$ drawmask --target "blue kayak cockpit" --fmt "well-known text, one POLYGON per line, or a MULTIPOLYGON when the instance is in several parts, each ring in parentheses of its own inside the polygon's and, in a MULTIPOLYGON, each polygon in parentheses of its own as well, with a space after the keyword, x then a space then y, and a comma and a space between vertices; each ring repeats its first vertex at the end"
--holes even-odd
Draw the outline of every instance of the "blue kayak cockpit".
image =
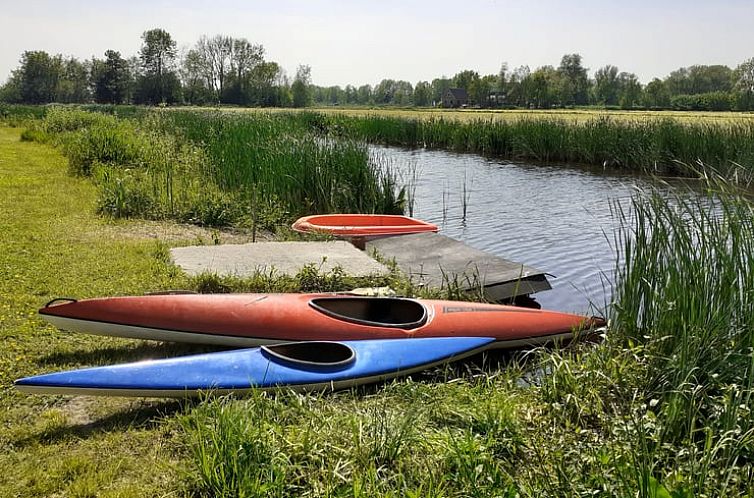
POLYGON ((324 341, 309 341, 303 342, 286 343, 261 347, 261 353, 269 360, 301 368, 330 369, 346 368, 354 362, 356 358, 355 351, 349 346, 343 343, 324 341))
POLYGON ((428 312, 424 305, 413 299, 381 297, 335 296, 333 297, 320 297, 312 299, 309 304, 314 309, 324 314, 336 319, 369 326, 377 326, 390 328, 413 329, 425 324, 428 318, 428 312))

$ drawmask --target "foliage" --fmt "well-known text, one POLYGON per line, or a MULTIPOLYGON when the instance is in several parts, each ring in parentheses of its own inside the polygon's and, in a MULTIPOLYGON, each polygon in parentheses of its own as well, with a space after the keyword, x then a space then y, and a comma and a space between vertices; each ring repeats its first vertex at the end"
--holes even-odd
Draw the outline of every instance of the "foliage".
MULTIPOLYGON (((754 282, 752 275, 754 228, 754 206, 748 193, 712 170, 701 168, 704 180, 704 195, 682 189, 670 198, 653 191, 636 196, 631 212, 616 211, 624 227, 616 241, 619 265, 616 271, 615 303, 611 324, 619 344, 639 353, 642 368, 640 394, 649 409, 632 423, 645 441, 642 456, 668 467, 666 448, 673 446, 686 448, 679 460, 689 467, 686 485, 694 496, 707 494, 707 489, 716 489, 715 495, 737 494, 728 489, 753 484, 745 478, 754 448, 754 418, 750 409, 754 387, 754 311, 754 282)), ((738 172, 733 178, 750 178, 750 172, 738 172)))
POLYGON ((733 106, 733 98, 731 94, 727 92, 712 92, 707 93, 688 95, 675 95, 670 100, 670 104, 673 109, 681 110, 704 111, 730 111, 733 106))
POLYGON ((268 107, 306 107, 315 104, 330 106, 438 106, 447 88, 466 89, 470 107, 543 109, 597 105, 630 109, 750 110, 754 109, 751 60, 741 62, 735 70, 723 65, 695 65, 679 68, 665 77, 642 84, 634 73, 622 71, 612 64, 597 69, 591 80, 578 52, 563 55, 557 68, 547 64, 532 69, 525 65, 511 70, 504 61, 498 74, 480 74, 471 68, 459 71, 451 78, 441 77, 415 83, 383 77, 376 85, 317 86, 312 82, 310 66, 300 65, 292 82, 278 63, 265 60, 264 46, 220 33, 211 37, 204 35, 178 58, 175 39, 165 29, 155 28, 144 32, 138 57, 122 58, 113 49, 105 52, 107 60, 84 61, 40 51, 27 51, 22 54, 20 66, 0 89, 0 101, 11 103, 89 103, 93 98, 99 103, 131 103, 156 105, 185 103, 195 105, 225 104, 268 107), (726 94, 729 98, 710 98, 726 94))
POLYGON ((180 94, 181 90, 180 81, 175 71, 176 49, 176 43, 168 32, 162 29, 156 28, 143 32, 142 37, 143 43, 139 55, 143 72, 137 79, 134 99, 135 103, 154 104, 175 103, 181 101, 180 94))
POLYGON ((120 53, 112 50, 107 50, 105 53, 106 60, 102 61, 95 61, 93 69, 94 96, 96 102, 107 104, 122 104, 130 101, 133 83, 133 79, 127 62, 121 57, 120 53))

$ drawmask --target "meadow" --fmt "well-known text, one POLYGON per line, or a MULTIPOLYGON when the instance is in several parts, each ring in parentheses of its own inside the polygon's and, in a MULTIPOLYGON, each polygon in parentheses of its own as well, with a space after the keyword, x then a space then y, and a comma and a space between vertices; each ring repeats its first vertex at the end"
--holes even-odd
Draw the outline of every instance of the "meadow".
MULTIPOLYGON (((271 150, 238 151, 273 138, 296 158, 295 142, 316 158, 311 164, 331 164, 331 136, 345 136, 357 149, 336 149, 347 157, 359 157, 356 124, 322 113, 238 118, 171 111, 123 119, 77 111, 28 122, 25 129, 0 127, 0 211, 7 213, 6 234, 0 241, 0 330, 5 344, 0 357, 2 423, 0 427, 0 494, 27 496, 627 496, 656 497, 754 496, 754 340, 753 215, 750 194, 737 182, 749 175, 729 162, 726 174, 703 168, 703 195, 668 197, 653 191, 637 192, 630 210, 614 209, 623 227, 616 237, 615 299, 607 311, 611 326, 603 342, 507 354, 492 354, 390 383, 337 393, 297 394, 285 391, 189 402, 25 396, 11 388, 13 378, 45 371, 187 353, 195 348, 64 333, 42 322, 34 311, 52 297, 129 294, 184 287, 205 292, 340 290, 363 285, 390 285, 411 296, 416 290, 398 276, 359 282, 338 273, 324 275, 309 267, 293 278, 265 275, 240 280, 207 275, 190 279, 168 262, 167 247, 193 243, 221 243, 232 236, 225 231, 176 225, 175 220, 197 223, 195 202, 207 196, 245 196, 252 225, 266 218, 272 227, 300 211, 298 194, 276 189, 276 176, 237 164, 287 164, 271 150), (124 185, 143 194, 150 211, 125 213, 125 207, 142 205, 110 192, 124 185), (291 212, 264 205, 272 197, 291 212), (125 175, 142 175, 134 188, 125 175), (250 194, 238 185, 257 184, 250 194)), ((739 136, 712 134, 709 142, 731 140, 713 150, 737 150, 739 136)), ((387 204, 394 205, 401 190, 394 184, 387 204)), ((217 215, 203 218, 208 226, 217 215)))

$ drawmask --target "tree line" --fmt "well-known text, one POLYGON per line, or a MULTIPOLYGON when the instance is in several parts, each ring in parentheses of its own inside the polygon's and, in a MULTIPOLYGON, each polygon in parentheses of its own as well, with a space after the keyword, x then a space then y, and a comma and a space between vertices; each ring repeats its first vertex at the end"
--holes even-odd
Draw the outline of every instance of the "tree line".
POLYGON ((22 54, 19 66, 0 89, 0 102, 39 104, 55 102, 65 103, 148 104, 229 104, 245 106, 300 107, 311 105, 439 106, 447 89, 462 88, 468 97, 466 105, 476 107, 545 108, 579 106, 693 110, 754 110, 754 58, 744 61, 734 69, 724 65, 696 65, 677 69, 663 79, 655 78, 644 86, 635 74, 623 71, 611 64, 598 68, 591 77, 579 54, 564 54, 558 66, 546 65, 532 70, 526 65, 511 70, 504 62, 497 74, 482 75, 472 70, 464 70, 451 77, 441 77, 412 84, 402 80, 384 79, 375 85, 313 86, 310 66, 300 65, 291 80, 277 62, 265 60, 264 46, 224 35, 203 36, 190 48, 179 53, 176 42, 167 31, 158 28, 143 32, 139 54, 126 58, 115 50, 107 50, 102 59, 81 60, 40 51, 27 51, 22 54))
POLYGON ((179 55, 176 42, 167 31, 158 28, 143 32, 141 49, 137 55, 125 58, 116 50, 107 50, 102 58, 81 61, 75 58, 49 54, 43 51, 27 51, 22 54, 19 66, 0 89, 0 101, 12 103, 42 104, 56 102, 60 103, 147 104, 233 104, 247 106, 304 106, 310 104, 311 72, 307 66, 300 66, 292 83, 277 62, 265 60, 264 48, 245 39, 221 35, 202 37, 190 48, 179 55))
POLYGON ((532 108, 541 109, 577 106, 600 106, 630 109, 726 110, 754 110, 754 58, 742 62, 734 70, 724 65, 695 65, 677 69, 663 79, 654 78, 644 86, 634 73, 625 72, 613 65, 607 65, 596 70, 591 78, 580 54, 565 54, 558 66, 546 65, 533 70, 526 66, 510 69, 504 62, 498 74, 482 75, 472 70, 464 70, 451 77, 436 78, 431 81, 420 81, 412 86, 410 82, 384 79, 375 86, 313 87, 314 102, 324 105, 387 105, 423 107, 441 105, 445 92, 451 88, 463 88, 468 96, 468 105, 485 108, 532 108))

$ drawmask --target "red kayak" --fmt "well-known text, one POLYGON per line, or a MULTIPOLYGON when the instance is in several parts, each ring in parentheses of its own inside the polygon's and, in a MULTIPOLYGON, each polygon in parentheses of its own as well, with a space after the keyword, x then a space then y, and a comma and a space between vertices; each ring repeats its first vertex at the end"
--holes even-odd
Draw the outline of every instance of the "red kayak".
POLYGON ((295 231, 306 233, 325 233, 343 237, 378 237, 425 232, 437 232, 438 228, 436 225, 406 216, 396 215, 349 214, 330 214, 326 215, 314 215, 300 218, 291 226, 295 231))
POLYGON ((247 346, 294 341, 335 341, 432 337, 489 337, 497 339, 494 347, 515 347, 570 339, 575 332, 590 330, 605 325, 604 320, 558 312, 492 304, 382 297, 370 297, 336 294, 172 294, 73 300, 54 300, 38 311, 44 318, 60 328, 94 334, 156 340, 239 346, 247 346))

